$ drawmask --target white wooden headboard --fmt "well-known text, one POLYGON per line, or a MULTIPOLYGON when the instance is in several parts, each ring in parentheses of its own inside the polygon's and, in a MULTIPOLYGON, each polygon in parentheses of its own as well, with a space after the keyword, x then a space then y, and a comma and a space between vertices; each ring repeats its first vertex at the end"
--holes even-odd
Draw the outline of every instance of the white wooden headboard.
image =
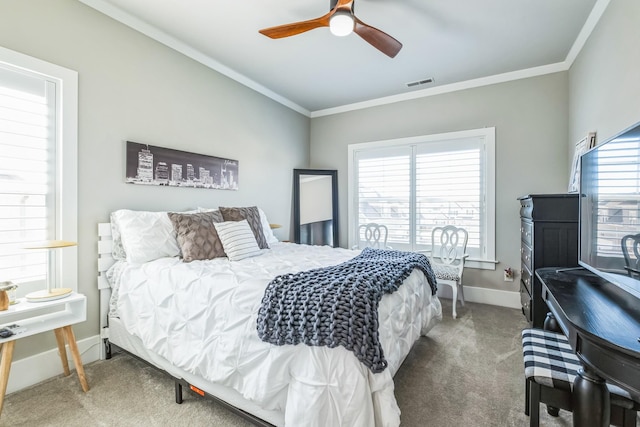
MULTIPOLYGON (((106 277, 106 272, 115 262, 112 256, 112 242, 111 227, 110 223, 98 223, 98 267, 97 284, 99 291, 100 323, 100 335, 103 340, 109 338, 108 331, 108 320, 109 304, 111 293, 111 289, 106 277)), ((105 345, 101 345, 100 358, 105 360, 106 356, 105 345)))

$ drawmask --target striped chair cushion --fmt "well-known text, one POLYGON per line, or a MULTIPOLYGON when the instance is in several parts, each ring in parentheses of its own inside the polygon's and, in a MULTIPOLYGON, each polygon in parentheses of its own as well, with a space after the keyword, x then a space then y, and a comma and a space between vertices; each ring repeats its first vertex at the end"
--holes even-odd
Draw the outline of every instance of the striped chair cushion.
MULTIPOLYGON (((525 371, 525 377, 539 384, 559 389, 572 390, 574 380, 581 365, 578 358, 572 349, 567 338, 561 334, 545 330, 528 328, 522 331, 522 340, 525 371)), ((610 393, 631 400, 631 396, 628 392, 612 384, 607 384, 610 393)))

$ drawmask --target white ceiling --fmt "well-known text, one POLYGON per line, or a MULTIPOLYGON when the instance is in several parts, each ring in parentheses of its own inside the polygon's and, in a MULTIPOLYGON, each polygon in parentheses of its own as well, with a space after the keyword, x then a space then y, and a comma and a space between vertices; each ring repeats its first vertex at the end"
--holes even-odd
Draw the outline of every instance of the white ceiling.
POLYGON ((355 14, 362 21, 387 33, 403 43, 403 48, 393 60, 354 34, 344 37, 333 36, 327 28, 319 28, 296 36, 274 40, 259 34, 259 29, 315 18, 329 12, 330 0, 79 0, 84 3, 148 35, 298 111, 313 117, 336 111, 421 96, 435 92, 541 74, 567 69, 607 5, 609 0, 355 0, 355 14), (408 88, 405 83, 421 80, 432 77, 435 83, 408 88))

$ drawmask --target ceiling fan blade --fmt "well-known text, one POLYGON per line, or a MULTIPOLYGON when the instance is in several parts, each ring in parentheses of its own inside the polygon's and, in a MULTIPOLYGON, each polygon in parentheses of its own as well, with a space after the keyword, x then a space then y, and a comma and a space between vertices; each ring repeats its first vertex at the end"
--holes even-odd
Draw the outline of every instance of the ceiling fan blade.
POLYGON ((337 0, 337 1, 334 7, 333 5, 333 10, 340 10, 349 11, 353 14, 354 0, 337 0))
POLYGON ((272 27, 259 30, 260 33, 273 39, 288 37, 306 32, 317 28, 329 26, 329 19, 333 12, 333 11, 323 16, 315 19, 272 27))
POLYGON ((394 58, 401 49, 403 45, 393 37, 378 29, 370 26, 364 23, 357 18, 355 18, 355 23, 354 32, 370 44, 388 56, 394 58))

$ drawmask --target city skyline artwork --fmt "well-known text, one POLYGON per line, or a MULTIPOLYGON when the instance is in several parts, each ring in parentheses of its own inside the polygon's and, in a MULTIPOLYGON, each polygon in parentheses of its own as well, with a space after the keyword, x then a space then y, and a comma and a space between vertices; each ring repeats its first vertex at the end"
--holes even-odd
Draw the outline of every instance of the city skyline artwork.
POLYGON ((239 161, 228 159, 139 143, 127 140, 126 155, 126 182, 134 184, 165 186, 175 186, 195 188, 221 189, 228 190, 238 190, 238 177, 239 161))

